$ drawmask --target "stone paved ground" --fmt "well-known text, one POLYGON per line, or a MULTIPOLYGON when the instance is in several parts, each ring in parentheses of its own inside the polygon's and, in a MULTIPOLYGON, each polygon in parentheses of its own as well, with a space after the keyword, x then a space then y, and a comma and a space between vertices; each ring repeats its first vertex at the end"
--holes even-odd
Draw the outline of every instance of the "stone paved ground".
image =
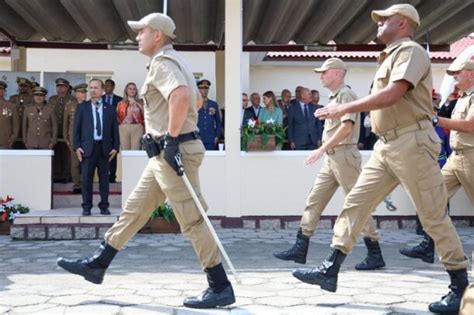
MULTIPOLYGON (((291 271, 302 265, 276 260, 270 255, 274 250, 287 248, 294 240, 294 230, 260 230, 237 229, 233 230, 217 230, 243 281, 240 285, 233 281, 238 303, 229 308, 199 311, 183 308, 182 301, 186 295, 197 294, 206 286, 205 276, 201 273, 191 245, 180 235, 138 235, 128 244, 127 248, 116 257, 103 284, 99 286, 87 282, 77 276, 64 273, 55 263, 58 256, 76 257, 93 252, 99 241, 12 241, 6 236, 0 236, 0 314, 7 314, 240 314, 427 314, 427 304, 438 299, 447 292, 448 277, 437 260, 432 265, 402 257, 398 252, 399 247, 407 243, 415 244, 419 238, 410 230, 382 230, 382 247, 387 266, 384 270, 365 272, 356 272, 352 267, 365 256, 365 249, 361 241, 343 265, 337 293, 329 293, 321 290, 317 287, 301 283, 291 276, 291 271)), ((321 261, 326 255, 332 230, 320 230, 312 240, 308 261, 310 266, 321 261)), ((469 258, 474 248, 474 228, 458 228, 469 258)))

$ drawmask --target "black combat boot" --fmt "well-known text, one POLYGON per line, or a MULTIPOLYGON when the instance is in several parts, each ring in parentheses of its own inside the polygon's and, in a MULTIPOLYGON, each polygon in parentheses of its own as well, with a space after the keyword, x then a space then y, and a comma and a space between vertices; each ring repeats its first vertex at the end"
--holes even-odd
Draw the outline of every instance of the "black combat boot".
POLYGON ((73 260, 65 259, 61 257, 57 260, 57 264, 62 268, 71 273, 76 274, 83 276, 86 280, 96 284, 101 284, 103 281, 104 275, 108 267, 118 251, 111 246, 103 242, 93 255, 90 257, 77 260, 73 260))
POLYGON ((400 249, 400 253, 408 257, 415 258, 419 258, 423 261, 429 263, 434 263, 434 242, 429 235, 425 233, 422 241, 420 244, 413 247, 409 247, 400 249))
POLYGON ((469 285, 467 271, 466 269, 457 270, 447 271, 450 277, 451 282, 449 286, 450 290, 448 294, 442 297, 440 301, 434 302, 429 305, 429 311, 435 313, 450 314, 458 314, 462 297, 465 290, 468 285, 469 285))
POLYGON ((425 235, 425 231, 424 233, 423 227, 419 218, 417 214, 416 216, 416 230, 415 230, 417 235, 423 235, 421 236, 425 235))
POLYGON ((367 255, 365 259, 360 263, 356 264, 355 269, 358 270, 372 270, 380 268, 385 267, 385 263, 382 256, 381 249, 377 240, 372 241, 370 238, 364 237, 364 241, 366 245, 367 249, 367 255))
POLYGON ((209 288, 203 291, 199 296, 186 298, 183 303, 185 307, 204 309, 211 308, 215 308, 219 306, 224 306, 232 304, 235 302, 235 298, 232 286, 227 277, 224 269, 221 263, 216 266, 205 270, 207 277, 209 288))
POLYGON ((293 272, 293 276, 305 283, 319 285, 322 289, 327 291, 334 292, 337 290, 337 284, 338 274, 340 267, 346 257, 347 256, 337 249, 333 249, 329 256, 323 261, 321 265, 310 270, 306 269, 300 269, 293 272))
POLYGON ((273 253, 273 256, 279 259, 288 261, 292 260, 296 262, 296 263, 305 264, 308 251, 309 243, 309 237, 304 235, 301 229, 299 229, 297 235, 296 239, 296 243, 287 251, 277 252, 273 253))

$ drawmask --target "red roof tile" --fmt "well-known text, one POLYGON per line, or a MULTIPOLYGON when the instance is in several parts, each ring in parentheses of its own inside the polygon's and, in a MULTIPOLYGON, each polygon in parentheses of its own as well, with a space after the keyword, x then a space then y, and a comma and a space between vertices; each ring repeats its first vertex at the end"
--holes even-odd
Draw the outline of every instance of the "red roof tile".
MULTIPOLYGON (((297 59, 306 58, 310 59, 321 58, 328 58, 335 57, 345 59, 376 59, 380 52, 366 51, 368 52, 360 51, 338 51, 332 52, 322 51, 320 52, 268 52, 266 55, 267 60, 286 58, 291 59, 297 59)), ((474 44, 474 33, 469 36, 461 39, 450 45, 450 52, 431 52, 430 55, 431 59, 436 60, 444 60, 448 61, 453 60, 466 48, 474 44)))

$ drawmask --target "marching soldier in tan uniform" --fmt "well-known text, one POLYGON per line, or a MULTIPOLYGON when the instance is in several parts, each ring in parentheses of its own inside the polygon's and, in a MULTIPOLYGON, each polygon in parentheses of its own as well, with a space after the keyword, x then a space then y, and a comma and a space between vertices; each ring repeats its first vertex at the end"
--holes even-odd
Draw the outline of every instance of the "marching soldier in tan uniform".
POLYGON ((117 223, 110 228, 105 235, 105 241, 92 257, 77 261, 60 258, 58 262, 59 266, 72 273, 82 275, 85 279, 95 283, 101 283, 106 270, 117 252, 123 248, 128 241, 146 223, 154 209, 166 199, 170 200, 183 234, 191 241, 208 279, 209 287, 199 296, 185 299, 184 305, 193 308, 210 308, 232 304, 235 300, 233 290, 222 265, 216 244, 181 177, 179 168, 174 157, 181 152, 185 172, 204 207, 208 208, 200 192, 199 175, 199 167, 203 159, 205 150, 197 131, 197 110, 202 104, 193 75, 184 61, 178 55, 171 45, 174 36, 175 25, 172 19, 160 13, 151 13, 137 22, 128 21, 131 28, 138 32, 137 40, 140 52, 151 58, 148 74, 141 93, 145 101, 145 121, 147 133, 144 143, 150 158, 137 185, 127 201, 117 223))
POLYGON ((75 100, 71 100, 66 103, 64 115, 63 128, 63 134, 65 138, 67 144, 70 151, 71 176, 73 183, 73 193, 81 193, 81 181, 80 166, 80 162, 77 156, 74 151, 73 146, 73 140, 74 118, 77 106, 78 106, 86 100, 86 96, 88 84, 84 83, 73 87, 75 100))
POLYGON ((46 89, 41 87, 37 87, 33 89, 34 103, 26 108, 24 113, 22 127, 23 125, 25 144, 28 149, 53 149, 57 141, 57 120, 53 108, 45 102, 45 97, 47 93, 46 89))
MULTIPOLYGON (((448 193, 448 201, 462 185, 471 202, 474 206, 474 60, 466 60, 458 57, 447 69, 447 74, 454 77, 456 86, 459 90, 460 96, 452 113, 451 119, 437 116, 433 117, 433 123, 438 126, 451 130, 450 139, 450 145, 453 150, 442 170, 442 172, 448 193)), ((399 251, 404 255, 413 258, 419 258, 426 262, 433 262, 428 259, 433 256, 434 252, 433 241, 430 236, 425 234, 422 242, 414 247, 403 248, 399 251)))
POLYGON ((292 274, 303 282, 319 285, 322 289, 334 292, 337 288, 338 273, 346 255, 350 253, 372 211, 398 184, 402 185, 413 201, 425 231, 433 238, 441 260, 451 278, 450 292, 439 301, 430 304, 429 308, 431 312, 441 313, 459 309, 460 299, 468 282, 466 269, 468 262, 455 229, 445 209, 447 201, 447 191, 437 161, 440 148, 440 140, 431 124, 432 104, 431 100, 432 82, 430 59, 426 51, 412 39, 420 22, 418 13, 414 7, 408 4, 396 4, 385 10, 372 11, 372 18, 378 25, 377 37, 388 46, 380 53, 371 95, 352 102, 320 109, 315 113, 320 119, 337 118, 349 113, 371 111, 371 122, 373 130, 379 137, 369 161, 364 167, 355 185, 345 199, 344 207, 336 222, 332 244, 332 251, 321 265, 311 270, 297 270, 292 274))
POLYGON ((20 122, 17 111, 16 106, 12 103, 6 101, 4 97, 5 91, 8 86, 5 81, 0 81, 0 149, 12 149, 14 143, 18 136, 20 128, 20 122))
POLYGON ((14 144, 13 148, 18 149, 25 149, 22 127, 23 115, 25 108, 29 106, 33 103, 33 98, 31 92, 32 83, 29 79, 25 78, 18 77, 16 82, 18 85, 18 94, 12 95, 9 101, 16 105, 18 115, 20 124, 20 128, 17 139, 14 144))
MULTIPOLYGON (((309 165, 317 161, 326 153, 323 165, 315 181, 312 189, 308 197, 301 221, 295 245, 287 251, 273 253, 276 258, 286 260, 292 260, 298 263, 305 263, 309 245, 309 239, 313 234, 319 222, 322 213, 339 186, 343 189, 344 193, 347 195, 356 182, 361 170, 361 155, 357 148, 360 128, 360 113, 351 113, 338 118, 326 120, 322 138, 323 145, 312 152, 306 160, 304 164, 309 165)), ((322 85, 330 90, 329 102, 327 106, 354 101, 358 98, 353 91, 345 84, 344 80, 347 70, 343 60, 336 58, 330 58, 324 62, 321 68, 314 69, 314 71, 321 74, 322 85)), ((370 216, 363 231, 364 240, 368 250, 368 255, 364 261, 356 265, 356 270, 372 270, 385 266, 378 241, 380 237, 376 230, 374 220, 370 216)))
POLYGON ((69 149, 66 144, 66 135, 62 133, 64 129, 63 127, 66 104, 71 101, 75 101, 75 98, 69 94, 69 87, 70 85, 68 80, 61 78, 57 78, 55 81, 57 94, 50 97, 47 103, 54 108, 58 123, 58 143, 55 147, 55 151, 53 159, 53 179, 57 182, 68 182, 70 175, 70 162, 69 149))

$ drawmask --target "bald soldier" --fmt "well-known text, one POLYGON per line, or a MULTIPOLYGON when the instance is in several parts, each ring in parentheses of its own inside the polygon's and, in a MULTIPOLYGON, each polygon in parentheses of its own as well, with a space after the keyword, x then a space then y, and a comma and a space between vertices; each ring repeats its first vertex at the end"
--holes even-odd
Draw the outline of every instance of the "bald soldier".
POLYGON ((380 55, 372 89, 370 95, 356 101, 318 109, 316 114, 320 119, 337 118, 350 113, 370 111, 372 130, 380 137, 374 147, 374 151, 352 190, 346 197, 343 210, 336 221, 330 254, 321 265, 311 270, 297 270, 292 274, 303 282, 319 285, 322 289, 336 292, 338 273, 346 255, 350 253, 369 216, 375 208, 398 184, 402 185, 414 203, 424 229, 433 239, 442 262, 450 277, 450 292, 439 301, 429 304, 429 310, 438 313, 459 309, 460 299, 468 282, 466 269, 468 262, 455 229, 445 209, 447 201, 447 192, 437 160, 440 149, 440 140, 431 124, 432 104, 431 100, 432 82, 430 59, 426 51, 412 39, 420 22, 417 10, 409 4, 397 4, 385 10, 372 11, 372 18, 378 25, 377 38, 387 45, 380 55))
POLYGON ((18 77, 16 81, 18 88, 18 94, 12 95, 9 101, 15 105, 17 110, 18 115, 20 124, 20 129, 18 135, 18 137, 13 146, 13 148, 18 149, 24 149, 25 147, 22 128, 23 114, 26 107, 30 106, 33 102, 33 98, 31 93, 32 83, 29 79, 20 77, 18 77))
POLYGON ((14 143, 18 136, 20 128, 20 122, 17 111, 16 106, 12 103, 5 100, 5 91, 8 86, 5 81, 0 81, 0 149, 12 149, 14 143))
POLYGON ((57 182, 68 182, 70 175, 70 162, 69 149, 66 144, 66 135, 63 133, 64 129, 63 127, 66 104, 71 101, 75 101, 75 98, 69 94, 69 81, 63 78, 58 78, 55 80, 56 86, 56 95, 51 96, 48 101, 48 104, 54 108, 58 123, 58 144, 55 148, 55 153, 53 159, 53 179, 57 182))
POLYGON ((194 249, 207 276, 209 287, 199 296, 186 298, 183 305, 193 308, 211 308, 228 305, 235 302, 234 292, 221 262, 217 246, 210 232, 183 181, 181 172, 174 158, 181 153, 185 171, 205 210, 207 206, 200 190, 199 167, 203 159, 205 150, 197 129, 197 110, 203 103, 196 86, 194 77, 187 65, 171 46, 174 37, 175 25, 172 19, 160 13, 153 13, 137 21, 128 21, 131 28, 138 32, 137 39, 140 52, 150 58, 149 70, 141 93, 145 102, 145 127, 148 132, 144 142, 150 160, 145 168, 137 185, 127 200, 118 221, 106 232, 104 242, 91 257, 77 261, 60 258, 58 262, 59 266, 72 273, 77 274, 94 283, 101 283, 107 268, 115 256, 148 220, 154 209, 166 199, 170 201, 182 232, 192 242, 194 249))
POLYGON ((73 141, 74 119, 77 106, 78 106, 86 100, 87 89, 88 85, 85 83, 74 86, 73 88, 75 100, 70 100, 66 103, 65 108, 63 124, 63 134, 69 149, 70 150, 71 176, 73 183, 73 188, 72 193, 76 194, 81 193, 81 183, 80 162, 77 156, 74 151, 73 145, 73 141))
MULTIPOLYGON (((338 118, 326 120, 322 138, 322 146, 312 151, 305 161, 305 165, 312 165, 325 155, 324 162, 306 202, 295 244, 289 250, 272 254, 277 258, 284 260, 292 260, 298 263, 306 263, 310 237, 314 234, 322 213, 339 186, 343 189, 344 194, 348 194, 356 182, 361 170, 361 156, 357 146, 360 128, 360 113, 351 113, 338 118)), ((313 70, 321 75, 321 81, 323 86, 331 91, 328 107, 340 103, 346 103, 357 99, 356 95, 345 83, 345 77, 347 69, 343 61, 338 58, 330 58, 324 62, 322 66, 313 70)), ((383 259, 378 241, 380 237, 376 229, 374 220, 370 216, 363 231, 364 241, 368 250, 368 254, 365 260, 355 266, 356 270, 371 270, 384 267, 385 263, 383 259)))
POLYGON ((57 142, 57 121, 56 116, 52 107, 46 103, 45 98, 47 91, 45 88, 39 87, 33 88, 34 103, 26 108, 23 116, 23 120, 22 124, 24 133, 24 140, 27 149, 53 149, 57 142))

